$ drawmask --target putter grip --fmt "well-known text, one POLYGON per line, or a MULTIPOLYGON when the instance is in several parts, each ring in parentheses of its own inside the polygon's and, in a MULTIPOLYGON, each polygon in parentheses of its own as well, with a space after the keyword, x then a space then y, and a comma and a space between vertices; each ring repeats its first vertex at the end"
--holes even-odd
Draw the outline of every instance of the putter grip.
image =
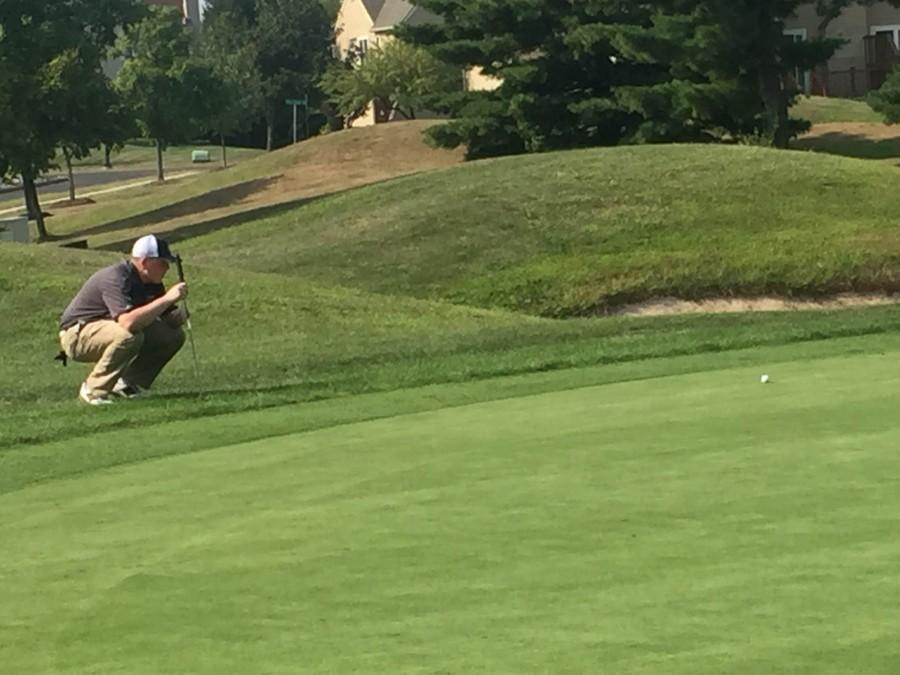
MULTIPOLYGON (((182 260, 180 255, 176 255, 175 258, 178 276, 181 283, 185 282, 182 260)), ((190 329, 190 310, 189 312, 186 296, 182 301, 184 308, 188 328, 190 329)))
POLYGON ((180 282, 184 283, 185 280, 184 275, 182 260, 180 255, 176 255, 175 258, 179 280, 180 282))

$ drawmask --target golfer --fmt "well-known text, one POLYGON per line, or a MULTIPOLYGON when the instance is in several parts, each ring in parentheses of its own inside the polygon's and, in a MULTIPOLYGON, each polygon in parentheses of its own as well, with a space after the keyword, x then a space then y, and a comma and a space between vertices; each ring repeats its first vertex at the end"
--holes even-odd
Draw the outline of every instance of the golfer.
POLYGON ((135 241, 131 253, 131 258, 95 272, 86 282, 62 314, 59 334, 62 351, 73 361, 94 363, 93 369, 81 386, 79 394, 81 400, 92 405, 112 404, 114 397, 131 398, 139 396, 149 389, 162 369, 184 344, 185 336, 182 326, 186 319, 185 312, 175 304, 187 296, 185 283, 177 283, 167 291, 161 282, 175 258, 166 242, 154 235, 147 235, 135 241))

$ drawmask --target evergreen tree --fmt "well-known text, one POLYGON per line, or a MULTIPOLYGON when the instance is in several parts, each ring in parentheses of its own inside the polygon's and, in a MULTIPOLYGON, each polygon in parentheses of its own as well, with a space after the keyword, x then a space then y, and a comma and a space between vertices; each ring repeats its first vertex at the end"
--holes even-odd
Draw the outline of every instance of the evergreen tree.
MULTIPOLYGON (((444 101, 452 121, 429 131, 439 145, 467 144, 470 157, 589 145, 650 141, 684 141, 757 135, 768 138, 775 147, 786 147, 791 137, 803 128, 803 122, 789 119, 788 110, 796 93, 788 84, 791 74, 827 61, 842 41, 819 37, 800 43, 784 36, 784 23, 804 3, 799 0, 647 0, 638 4, 610 0, 484 0, 476 4, 458 0, 416 0, 442 18, 440 23, 401 29, 401 37, 427 47, 440 58, 461 67, 477 66, 503 83, 493 92, 470 92, 444 101)), ((816 3, 824 27, 852 0, 820 0, 816 3)))
POLYGON ((582 24, 571 31, 569 43, 578 54, 586 54, 598 50, 611 54, 609 58, 617 65, 654 67, 644 71, 643 81, 619 83, 612 87, 610 97, 581 101, 576 108, 583 114, 595 114, 611 107, 635 116, 637 120, 631 133, 622 133, 623 142, 698 141, 731 138, 756 132, 760 107, 755 99, 754 88, 733 57, 729 34, 700 3, 674 0, 657 2, 652 13, 641 23, 620 24, 596 21, 582 24))
POLYGON ((444 107, 455 119, 428 132, 435 141, 444 146, 466 145, 470 157, 559 149, 590 145, 613 144, 636 131, 641 117, 614 104, 613 92, 616 87, 657 81, 665 72, 657 64, 626 61, 607 38, 596 35, 589 49, 578 49, 576 31, 587 25, 646 25, 651 13, 647 3, 625 3, 612 0, 485 0, 475 4, 460 0, 417 0, 420 5, 443 17, 440 23, 401 27, 399 37, 427 47, 439 58, 462 69, 474 67, 502 82, 494 91, 471 91, 445 99, 444 107))

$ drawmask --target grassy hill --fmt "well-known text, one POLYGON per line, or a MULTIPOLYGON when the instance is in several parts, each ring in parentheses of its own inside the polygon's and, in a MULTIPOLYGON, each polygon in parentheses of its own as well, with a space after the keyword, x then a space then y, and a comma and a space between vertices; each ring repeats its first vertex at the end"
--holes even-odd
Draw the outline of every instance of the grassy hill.
POLYGON ((191 239, 182 249, 199 262, 288 275, 369 290, 557 317, 594 315, 631 302, 664 296, 687 298, 765 294, 818 296, 847 290, 895 292, 900 281, 900 240, 896 235, 893 190, 899 175, 892 168, 850 159, 748 147, 694 146, 647 146, 558 153, 485 161, 401 179, 322 199, 287 213, 191 239))
POLYGON ((800 96, 790 111, 791 117, 808 120, 814 125, 830 123, 883 123, 882 117, 863 100, 817 96, 800 96))
POLYGON ((881 160, 896 164, 900 154, 900 129, 895 125, 886 125, 881 115, 872 110, 864 100, 802 96, 791 110, 791 116, 809 120, 813 125, 810 131, 792 142, 792 148, 863 159, 881 160))
POLYGON ((201 230, 225 221, 253 219, 253 212, 292 203, 407 174, 448 166, 462 161, 462 153, 430 148, 423 142, 422 133, 432 122, 428 120, 347 130, 319 137, 271 152, 244 158, 236 167, 206 170, 201 174, 162 184, 154 184, 95 197, 97 203, 55 210, 47 225, 52 235, 66 239, 86 239, 90 248, 105 246, 137 237, 143 227, 152 226, 154 231, 163 232, 188 226, 201 230))

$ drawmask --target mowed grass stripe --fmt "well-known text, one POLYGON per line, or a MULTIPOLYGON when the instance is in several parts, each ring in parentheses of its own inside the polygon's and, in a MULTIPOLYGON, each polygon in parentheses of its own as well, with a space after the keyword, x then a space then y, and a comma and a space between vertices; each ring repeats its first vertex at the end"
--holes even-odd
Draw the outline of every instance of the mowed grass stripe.
MULTIPOLYGON (((461 381, 310 401, 301 405, 285 404, 250 408, 240 412, 194 417, 184 412, 204 402, 191 397, 165 396, 115 410, 152 427, 151 443, 135 443, 134 427, 98 432, 84 429, 76 436, 73 430, 62 440, 13 447, 0 452, 0 495, 35 484, 180 454, 197 452, 217 447, 403 415, 564 390, 748 366, 769 370, 785 362, 799 360, 814 362, 819 359, 860 354, 895 354, 900 351, 900 335, 894 332, 860 337, 836 338, 761 348, 737 349, 733 343, 727 351, 705 352, 677 357, 638 359, 587 368, 572 367, 589 345, 579 345, 575 355, 563 344, 554 350, 545 366, 544 357, 525 349, 498 354, 411 363, 398 379, 396 362, 374 370, 369 389, 378 390, 386 381, 396 383, 415 381, 423 369, 452 370, 461 381), (500 377, 484 377, 489 372, 526 372, 500 377), (483 376, 471 382, 465 374, 483 376), (488 369, 483 360, 490 361, 494 366, 488 369)), ((69 423, 93 419, 94 410, 71 404, 66 408, 69 423)), ((45 406, 40 412, 58 414, 59 406, 49 409, 45 406)), ((117 419, 105 419, 107 428, 117 419)), ((66 417, 56 423, 66 425, 66 417)))
MULTIPOLYGON (((0 391, 0 465, 10 448, 64 440, 71 449, 76 438, 112 430, 124 430, 130 436, 145 428, 153 435, 167 422, 324 399, 537 372, 792 343, 808 343, 794 352, 823 353, 812 342, 834 337, 881 334, 889 343, 900 331, 900 315, 893 306, 850 311, 591 319, 562 321, 331 287, 293 277, 196 266, 190 268, 191 301, 200 376, 194 371, 189 347, 184 349, 164 371, 150 399, 100 410, 82 405, 75 395, 88 370, 84 363, 62 368, 52 360, 59 348, 56 325, 60 313, 86 278, 96 269, 119 259, 111 254, 0 243, 0 314, 14 319, 0 324, 0 341, 7 357, 0 361, 0 381, 9 384, 0 391)), ((147 449, 158 453, 181 440, 172 438, 147 449)), ((100 452, 131 451, 127 443, 100 452)), ((0 492, 9 475, 0 468, 0 492)))
POLYGON ((171 458, 35 487, 1 497, 0 537, 11 545, 0 563, 0 625, 5 626, 0 656, 16 672, 457 672, 817 672, 892 672, 900 611, 892 600, 900 589, 893 567, 900 548, 892 534, 898 502, 895 410, 900 364, 890 354, 780 363, 769 386, 758 383, 758 368, 733 369, 531 396, 380 420, 171 458))

